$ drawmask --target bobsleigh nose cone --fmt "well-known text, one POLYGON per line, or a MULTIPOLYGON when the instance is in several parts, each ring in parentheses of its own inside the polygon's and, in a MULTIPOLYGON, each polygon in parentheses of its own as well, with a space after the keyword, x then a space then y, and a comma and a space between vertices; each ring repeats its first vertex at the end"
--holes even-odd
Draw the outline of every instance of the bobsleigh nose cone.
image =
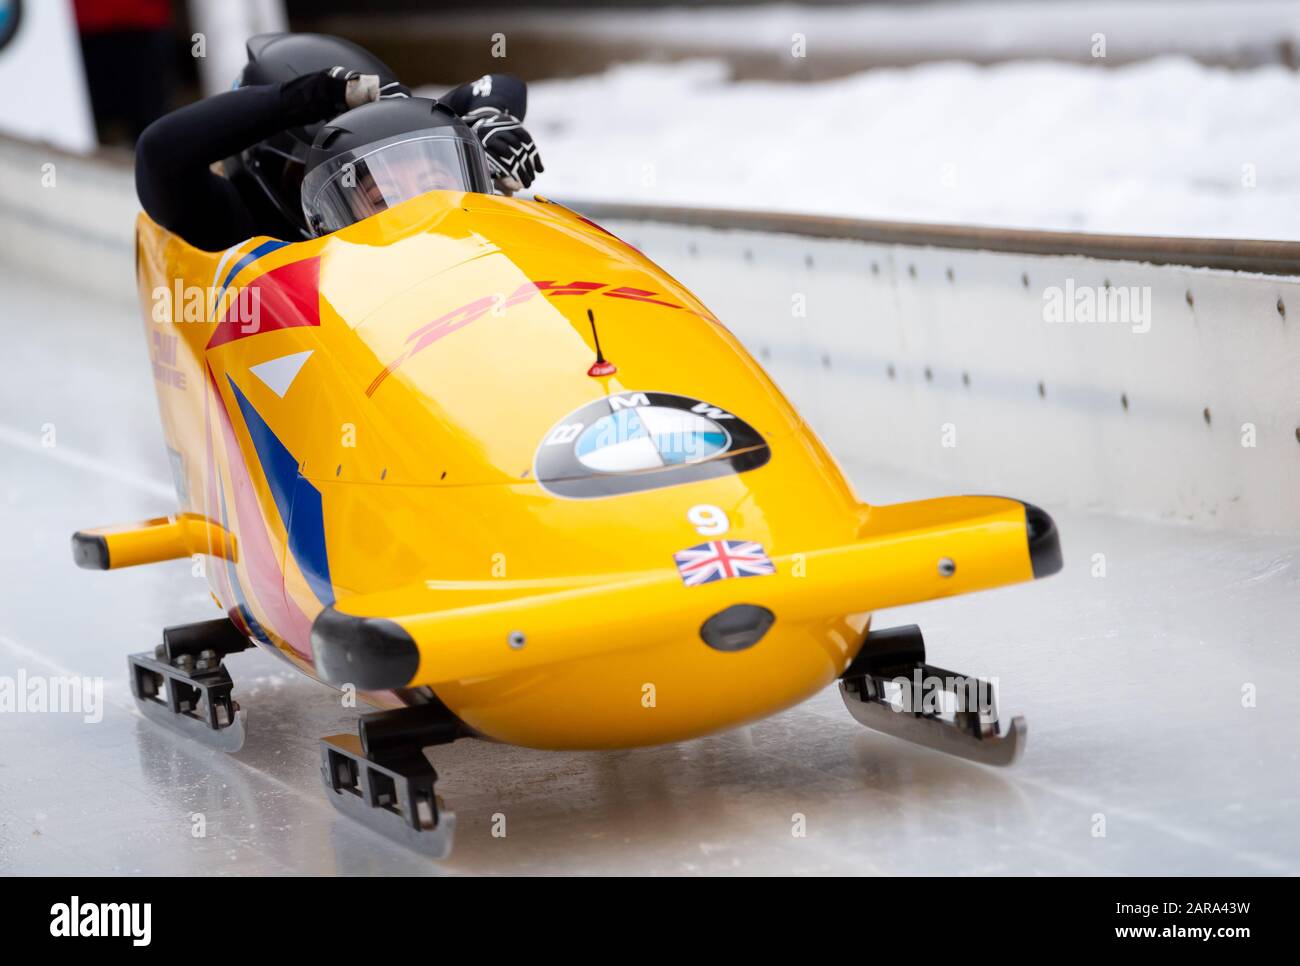
POLYGON ((1026 511, 1026 532, 1031 565, 1034 578, 1042 578, 1059 572, 1063 566, 1063 560, 1058 530, 1052 518, 1041 508, 1020 500, 1026 511))

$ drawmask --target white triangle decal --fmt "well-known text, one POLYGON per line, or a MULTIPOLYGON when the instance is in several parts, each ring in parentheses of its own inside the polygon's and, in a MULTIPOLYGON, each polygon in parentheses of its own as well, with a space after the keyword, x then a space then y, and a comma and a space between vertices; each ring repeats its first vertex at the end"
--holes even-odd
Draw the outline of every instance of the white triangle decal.
POLYGON ((305 350, 261 363, 250 367, 250 371, 282 399, 313 350, 305 350))

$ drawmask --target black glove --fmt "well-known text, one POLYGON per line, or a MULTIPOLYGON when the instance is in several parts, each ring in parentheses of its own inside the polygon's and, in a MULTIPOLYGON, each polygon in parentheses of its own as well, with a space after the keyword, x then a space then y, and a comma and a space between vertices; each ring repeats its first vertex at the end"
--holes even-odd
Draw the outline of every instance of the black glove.
POLYGON ((393 81, 389 83, 379 87, 378 99, 382 100, 386 99, 407 98, 411 97, 411 92, 409 88, 397 81, 393 81))
POLYGON ((483 106, 464 114, 464 119, 479 138, 487 154, 494 181, 502 190, 515 191, 531 186, 538 173, 544 170, 534 141, 519 119, 500 108, 483 106))
POLYGON ((281 96, 287 120, 293 125, 310 123, 331 118, 348 110, 379 99, 410 96, 409 89, 394 81, 380 88, 378 76, 337 66, 330 69, 300 76, 284 83, 281 87, 281 96))

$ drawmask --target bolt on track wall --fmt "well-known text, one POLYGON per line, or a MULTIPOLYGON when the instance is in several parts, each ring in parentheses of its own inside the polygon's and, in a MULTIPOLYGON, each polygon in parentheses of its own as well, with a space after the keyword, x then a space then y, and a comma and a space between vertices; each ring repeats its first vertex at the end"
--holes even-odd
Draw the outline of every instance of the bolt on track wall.
MULTIPOLYGON (((577 205, 655 259, 695 291, 751 349, 838 456, 855 464, 888 466, 1041 502, 1250 530, 1300 532, 1300 278, 1069 255, 1024 254, 1017 250, 1111 249, 1164 261, 1183 257, 1218 264, 1266 263, 1271 271, 1300 270, 1300 247, 1290 243, 1245 243, 1131 238, 845 222, 845 233, 903 236, 917 244, 827 238, 827 219, 660 209, 662 215, 619 216, 617 205, 577 205), (1078 286, 1150 287, 1150 329, 1142 334, 1123 324, 1046 323, 1043 292, 1070 279, 1078 286), (758 231, 715 227, 727 220, 770 223, 758 231), (1254 425, 1255 447, 1242 446, 1244 424, 1254 425), (796 315, 795 296, 803 296, 806 315, 796 315)), ((0 136, 0 259, 59 285, 76 285, 120 306, 134 304, 133 239, 136 200, 128 159, 84 158, 0 136), (55 164, 55 186, 42 186, 44 164, 55 164)))
POLYGON ((1030 500, 1233 528, 1300 532, 1300 280, 1289 277, 1100 259, 894 245, 610 218, 602 223, 656 260, 698 294, 764 365, 835 454, 955 481, 992 493, 1012 493, 1030 500), (1072 285, 1150 288, 1149 324, 1044 322, 1044 290, 1072 285))

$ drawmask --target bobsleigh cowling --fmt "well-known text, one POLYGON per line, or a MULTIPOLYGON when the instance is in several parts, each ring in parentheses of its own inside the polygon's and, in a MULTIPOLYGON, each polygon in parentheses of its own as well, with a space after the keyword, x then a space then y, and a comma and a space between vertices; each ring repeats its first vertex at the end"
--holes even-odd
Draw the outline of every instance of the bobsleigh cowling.
MULTIPOLYGON (((1014 499, 975 495, 871 507, 858 500, 828 451, 738 340, 684 287, 637 250, 573 211, 548 201, 433 191, 327 236, 293 244, 257 237, 225 252, 201 252, 140 215, 137 282, 180 510, 146 525, 79 532, 73 542, 83 566, 111 567, 203 553, 214 598, 242 637, 272 649, 327 684, 356 687, 384 707, 407 706, 441 736, 475 735, 538 748, 609 748, 683 740, 770 715, 840 679, 846 702, 944 731, 937 744, 989 762, 1013 756, 1022 725, 1000 732, 994 712, 890 711, 884 681, 925 665, 919 634, 872 649, 869 616, 877 609, 1025 581, 1060 569, 1060 542, 1046 513, 1014 499)), ((371 804, 358 776, 406 733, 390 712, 361 745, 323 757, 327 784, 371 804)), ((143 701, 169 688, 186 647, 179 644, 146 670, 143 701)))

